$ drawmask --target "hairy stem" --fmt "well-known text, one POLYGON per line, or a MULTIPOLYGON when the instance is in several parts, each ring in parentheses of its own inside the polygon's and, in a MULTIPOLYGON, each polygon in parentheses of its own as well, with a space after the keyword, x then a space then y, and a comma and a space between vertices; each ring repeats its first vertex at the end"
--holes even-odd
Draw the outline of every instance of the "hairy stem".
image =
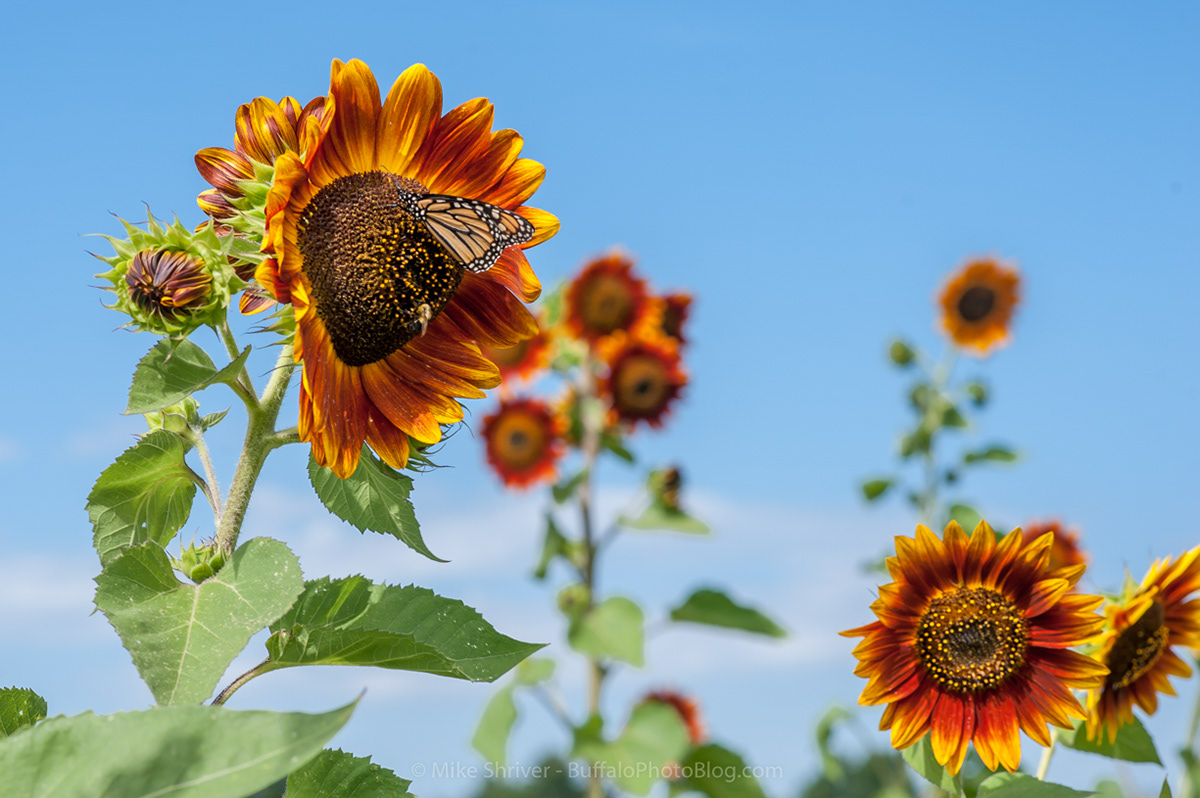
POLYGON ((272 441, 276 433, 274 427, 292 372, 292 344, 283 345, 275 368, 261 398, 256 403, 257 407, 247 407, 249 420, 242 453, 231 484, 228 497, 218 525, 216 543, 230 553, 234 550, 256 481, 269 453, 280 444, 272 441))
POLYGON ((242 686, 254 678, 272 669, 268 667, 271 663, 269 657, 250 670, 236 678, 215 697, 210 704, 213 706, 218 706, 222 705, 242 686))
POLYGON ((201 461, 205 472, 206 492, 213 509, 215 522, 219 527, 223 509, 223 504, 216 472, 212 460, 211 455, 202 431, 196 431, 191 437, 201 461))

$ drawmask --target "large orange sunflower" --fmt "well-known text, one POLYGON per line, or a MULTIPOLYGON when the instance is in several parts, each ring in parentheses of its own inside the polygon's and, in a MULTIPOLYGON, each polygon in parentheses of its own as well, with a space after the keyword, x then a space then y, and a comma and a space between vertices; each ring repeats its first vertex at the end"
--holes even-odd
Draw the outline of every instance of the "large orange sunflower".
POLYGON ((521 341, 514 346, 501 348, 483 347, 483 354, 497 366, 503 380, 519 380, 530 381, 548 366, 553 334, 539 321, 539 331, 532 337, 521 341))
POLYGON ((1058 519, 1044 522, 1037 522, 1026 525, 1023 529, 1024 540, 1027 545, 1047 533, 1053 533, 1053 542, 1050 549, 1049 568, 1053 570, 1066 566, 1079 565, 1086 565, 1088 558, 1080 543, 1080 532, 1076 529, 1068 528, 1058 519))
POLYGON ((1085 570, 1081 565, 1051 571, 1047 566, 1051 539, 1046 535, 1026 545, 1017 529, 997 543, 993 530, 982 521, 969 538, 957 523, 950 522, 941 541, 925 526, 918 526, 915 538, 896 536, 897 556, 886 561, 894 582, 881 587, 872 608, 879 620, 841 634, 865 638, 853 651, 860 662, 854 673, 870 679, 859 701, 865 705, 886 704, 880 728, 890 729, 893 748, 907 748, 929 731, 936 760, 954 774, 960 770, 971 741, 989 770, 1001 765, 1013 772, 1020 764, 1019 730, 1044 746, 1051 744, 1046 722, 1070 729, 1070 717, 1086 717, 1070 690, 1100 685, 1107 670, 1093 659, 1067 649, 1097 636, 1104 620, 1093 612, 1103 599, 1068 592, 1085 570))
POLYGON ((1176 695, 1167 676, 1190 677, 1191 667, 1171 649, 1176 646, 1195 649, 1200 646, 1200 596, 1192 597, 1200 588, 1200 545, 1178 559, 1166 558, 1155 563, 1132 596, 1106 607, 1106 633, 1096 657, 1110 670, 1102 686, 1088 693, 1088 736, 1094 739, 1106 728, 1109 741, 1114 740, 1119 727, 1133 720, 1132 709, 1134 702, 1149 715, 1157 710, 1157 693, 1176 695))
POLYGON ((939 299, 942 310, 942 327, 958 346, 980 356, 1007 342, 1014 312, 1019 301, 1019 275, 1016 269, 993 259, 972 260, 952 277, 943 290, 939 299))
POLYGON ((563 456, 564 421, 551 407, 541 400, 530 398, 501 399, 500 405, 495 412, 484 417, 482 434, 485 439, 488 462, 507 486, 523 488, 544 481, 551 481, 555 476, 557 463, 563 456))
POLYGON ((265 252, 273 256, 259 266, 255 277, 277 300, 293 304, 297 326, 294 355, 304 365, 300 396, 300 436, 311 444, 316 460, 344 478, 354 471, 364 439, 390 466, 404 467, 409 455, 409 437, 426 444, 440 440, 441 426, 462 419, 461 398, 480 397, 499 382, 498 370, 479 348, 512 346, 537 332, 535 321, 522 304, 538 297, 541 285, 520 248, 510 246, 486 272, 468 272, 399 199, 400 192, 445 194, 486 202, 523 216, 535 229, 525 248, 549 239, 559 228, 555 216, 524 205, 545 177, 542 164, 519 157, 523 139, 513 130, 492 131, 493 106, 485 99, 471 100, 443 115, 440 81, 421 64, 402 73, 383 100, 374 77, 365 63, 333 61, 331 86, 316 143, 301 154, 286 151, 276 159, 274 181, 267 199, 265 252))

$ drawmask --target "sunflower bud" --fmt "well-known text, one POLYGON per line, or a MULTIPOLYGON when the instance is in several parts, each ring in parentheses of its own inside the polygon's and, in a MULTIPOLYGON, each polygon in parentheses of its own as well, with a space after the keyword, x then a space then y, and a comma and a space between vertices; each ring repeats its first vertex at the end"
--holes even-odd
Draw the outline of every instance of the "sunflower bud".
POLYGON ((161 429, 181 435, 188 435, 193 427, 200 426, 202 422, 198 411, 199 405, 194 399, 188 397, 178 403, 144 415, 150 430, 155 431, 161 429))
POLYGON ((227 557, 226 550, 212 542, 198 546, 193 542, 188 548, 183 550, 179 559, 173 561, 173 566, 194 582, 198 584, 216 575, 225 564, 227 557))
POLYGON ((128 237, 121 239, 105 236, 117 253, 110 257, 96 256, 113 267, 107 272, 96 275, 109 281, 116 301, 111 307, 130 316, 134 327, 159 334, 182 336, 199 326, 217 322, 224 313, 233 292, 244 283, 235 273, 230 262, 228 248, 230 239, 220 239, 210 224, 196 231, 187 230, 178 220, 165 227, 151 215, 144 229, 121 220, 128 237))
POLYGON ((903 340, 897 339, 892 341, 889 348, 889 357, 892 363, 899 367, 907 367, 915 360, 915 354, 911 347, 903 340))
POLYGON ((587 608, 590 597, 590 591, 586 585, 576 583, 564 587, 557 596, 557 601, 560 611, 569 618, 574 619, 581 617, 587 608))

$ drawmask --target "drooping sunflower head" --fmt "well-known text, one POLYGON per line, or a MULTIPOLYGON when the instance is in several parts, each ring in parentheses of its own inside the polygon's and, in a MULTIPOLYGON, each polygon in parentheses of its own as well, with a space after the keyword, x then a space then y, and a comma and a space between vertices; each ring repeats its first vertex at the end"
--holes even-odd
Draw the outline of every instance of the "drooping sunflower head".
POLYGON ((942 328, 959 347, 973 354, 981 356, 1006 343, 1010 336, 1012 318, 1019 301, 1019 275, 1016 269, 997 260, 984 258, 970 261, 949 279, 939 298, 942 314, 942 328))
POLYGON ((707 734, 699 706, 695 699, 677 691, 664 689, 648 693, 643 699, 641 703, 651 702, 664 704, 671 707, 677 712, 687 728, 690 743, 694 746, 701 745, 707 740, 707 734))
POLYGON ((333 61, 330 90, 309 146, 283 152, 275 160, 273 182, 266 201, 264 251, 270 256, 257 268, 256 279, 276 300, 293 305, 296 320, 295 357, 304 364, 300 395, 300 435, 312 444, 315 459, 344 478, 354 471, 364 439, 390 466, 403 467, 408 460, 410 438, 426 444, 440 440, 441 426, 462 420, 461 398, 476 398, 499 383, 499 371, 480 349, 512 347, 538 331, 523 303, 537 298, 541 287, 522 251, 555 234, 559 224, 551 214, 525 205, 543 179, 544 166, 519 156, 523 139, 511 129, 492 132, 493 106, 484 99, 472 100, 442 115, 441 83, 421 64, 404 71, 383 99, 371 70, 360 61, 333 61), (529 241, 504 249, 490 269, 477 273, 467 270, 411 207, 413 197, 446 195, 495 207, 495 213, 515 213, 534 227, 529 241))
POLYGON ((508 487, 524 488, 554 479, 557 463, 563 455, 563 421, 546 402, 532 398, 501 399, 497 411, 484 417, 483 430, 488 462, 508 487))
POLYGON ((129 315, 133 327, 159 334, 181 336, 204 324, 216 324, 223 316, 233 291, 242 284, 232 266, 228 248, 216 235, 211 224, 190 231, 178 221, 165 226, 150 214, 144 228, 121 220, 127 234, 125 240, 105 236, 116 252, 111 257, 96 256, 111 267, 109 271, 96 275, 109 281, 115 301, 111 307, 129 315))
POLYGON ((1027 545, 1048 533, 1053 535, 1053 541, 1050 549, 1049 568, 1053 570, 1066 566, 1087 565, 1088 557, 1080 542, 1080 534, 1077 529, 1069 528, 1058 519, 1044 522, 1034 522, 1023 527, 1024 540, 1027 545))
POLYGON ((581 271, 568 285, 565 298, 565 324, 573 335, 594 344, 615 333, 632 330, 645 321, 652 308, 645 281, 634 272, 632 258, 619 251, 614 251, 587 262, 581 271))
POLYGON ((1093 612, 1103 599, 1069 592, 1085 570, 1083 566, 1048 569, 1050 538, 1044 536, 1026 545, 1019 529, 998 541, 989 525, 981 522, 969 538, 957 523, 949 523, 941 540, 923 526, 918 526, 915 538, 896 537, 897 555, 886 562, 894 582, 882 586, 872 609, 879 620, 841 634, 865 639, 853 650, 859 664, 854 673, 869 679, 859 702, 865 705, 886 704, 880 728, 890 729, 893 748, 907 748, 929 731, 936 760, 954 774, 959 771, 972 741, 986 767, 1014 770, 1020 765, 1020 730, 1042 745, 1050 745, 1047 721, 1070 729, 1070 718, 1086 716, 1070 689, 1093 687, 1102 683, 1106 669, 1093 659, 1067 649, 1095 638, 1104 620, 1093 612))
POLYGON ((691 295, 680 292, 674 292, 655 298, 654 302, 657 326, 658 331, 666 337, 673 340, 681 346, 686 344, 688 340, 684 332, 686 323, 688 319, 693 299, 691 295))
POLYGON ((1176 647, 1200 648, 1200 597, 1193 597, 1200 589, 1200 549, 1199 545, 1178 559, 1166 558, 1153 565, 1139 587, 1106 608, 1105 634, 1096 657, 1110 670, 1103 684, 1088 693, 1088 736, 1094 739, 1106 730, 1109 740, 1114 740, 1119 727, 1133 720, 1132 708, 1135 703, 1149 715, 1157 710, 1157 693, 1175 695, 1168 676, 1190 677, 1192 668, 1172 650, 1176 647))
POLYGON ((632 426, 644 423, 654 428, 660 428, 686 385, 687 379, 677 345, 665 337, 649 335, 635 338, 618 332, 605 342, 600 352, 608 367, 608 374, 602 385, 602 393, 610 403, 612 424, 622 423, 632 426))

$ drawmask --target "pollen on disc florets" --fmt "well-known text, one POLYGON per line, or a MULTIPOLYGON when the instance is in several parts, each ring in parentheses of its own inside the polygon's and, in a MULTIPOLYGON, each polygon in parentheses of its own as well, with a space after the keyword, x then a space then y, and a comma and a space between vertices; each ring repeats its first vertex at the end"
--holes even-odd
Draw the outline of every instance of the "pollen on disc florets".
POLYGON ((216 324, 222 317, 233 293, 246 285, 235 273, 231 260, 231 237, 220 238, 211 223, 192 231, 177 220, 166 226, 148 213, 148 221, 142 227, 120 219, 128 237, 121 239, 104 235, 116 251, 112 257, 95 256, 111 266, 110 271, 95 275, 108 281, 115 300, 111 307, 130 316, 132 327, 160 334, 181 336, 204 324, 216 324))
POLYGON ((321 188, 301 212, 297 228, 297 245, 303 258, 302 269, 311 284, 316 309, 327 329, 334 352, 348 366, 362 366, 385 358, 422 333, 429 321, 437 317, 463 279, 464 269, 400 200, 399 190, 422 194, 425 189, 415 182, 380 170, 342 176, 321 188))
POLYGON ((955 588, 934 599, 923 613, 917 629, 917 647, 920 658, 929 676, 945 690, 958 693, 975 693, 999 687, 1023 665, 1029 640, 1028 624, 1020 610, 1006 597, 997 591, 983 588, 955 588))

